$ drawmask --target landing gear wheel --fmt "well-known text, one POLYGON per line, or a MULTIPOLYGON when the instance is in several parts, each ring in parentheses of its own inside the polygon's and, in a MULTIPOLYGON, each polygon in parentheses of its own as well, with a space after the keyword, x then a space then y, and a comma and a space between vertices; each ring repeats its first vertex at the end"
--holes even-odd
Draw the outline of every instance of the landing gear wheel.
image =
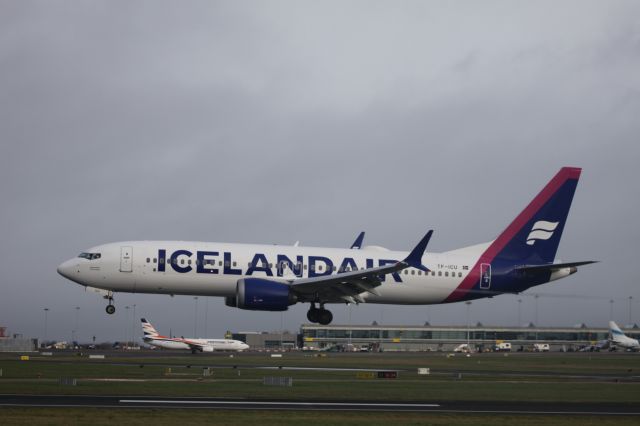
POLYGON ((115 313, 116 309, 114 305, 113 304, 113 294, 115 294, 111 291, 108 291, 108 293, 102 297, 107 300, 108 300, 108 304, 106 308, 105 309, 107 313, 107 314, 111 315, 115 313))
POLYGON ((327 325, 331 323, 333 318, 331 311, 324 309, 320 309, 322 310, 319 310, 318 322, 322 325, 327 325))
POLYGON ((312 323, 317 323, 319 319, 319 312, 321 311, 313 306, 308 310, 307 315, 307 319, 312 323))

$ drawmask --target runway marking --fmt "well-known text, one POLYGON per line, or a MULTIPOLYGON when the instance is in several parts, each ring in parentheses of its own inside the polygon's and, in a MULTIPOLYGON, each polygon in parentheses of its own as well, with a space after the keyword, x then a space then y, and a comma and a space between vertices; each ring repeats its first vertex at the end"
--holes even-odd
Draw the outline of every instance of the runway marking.
POLYGON ((388 403, 347 403, 307 402, 283 402, 261 401, 204 401, 182 400, 119 400, 120 403, 134 403, 173 404, 200 404, 223 405, 235 404, 244 405, 258 405, 271 406, 282 405, 305 406, 347 406, 370 407, 414 407, 433 408, 440 407, 440 404, 410 404, 388 403))
MULTIPOLYGON (((416 410, 417 412, 475 414, 521 415, 558 415, 565 416, 569 415, 610 416, 639 416, 640 412, 609 412, 587 411, 538 411, 516 410, 476 410, 454 409, 433 409, 431 410, 416 410)), ((130 408, 149 408, 149 405, 105 405, 67 404, 40 404, 0 403, 0 407, 36 407, 85 408, 89 407, 102 408, 119 408, 123 409, 130 408)), ((334 408, 327 411, 389 411, 382 408, 373 407, 365 408, 334 408)), ((288 408, 284 408, 265 406, 260 410, 275 410, 300 411, 309 410, 309 407, 288 408)), ((223 407, 230 410, 251 409, 250 407, 223 407)), ((170 406, 168 407, 154 407, 165 409, 177 409, 185 407, 170 406)), ((206 409, 209 407, 197 406, 191 409, 206 409)), ((412 410, 403 410, 406 411, 414 411, 412 410)))

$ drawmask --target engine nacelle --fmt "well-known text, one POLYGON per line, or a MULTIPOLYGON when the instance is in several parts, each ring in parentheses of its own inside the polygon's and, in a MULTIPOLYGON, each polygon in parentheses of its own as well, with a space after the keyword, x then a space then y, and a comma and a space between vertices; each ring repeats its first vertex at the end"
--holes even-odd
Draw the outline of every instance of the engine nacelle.
POLYGON ((214 349, 212 345, 206 345, 202 346, 202 352, 214 352, 214 349))
POLYGON ((296 296, 291 293, 289 285, 282 283, 265 279, 255 278, 238 279, 235 296, 225 298, 225 305, 248 310, 275 311, 283 311, 288 310, 288 306, 295 304, 297 300, 296 296))

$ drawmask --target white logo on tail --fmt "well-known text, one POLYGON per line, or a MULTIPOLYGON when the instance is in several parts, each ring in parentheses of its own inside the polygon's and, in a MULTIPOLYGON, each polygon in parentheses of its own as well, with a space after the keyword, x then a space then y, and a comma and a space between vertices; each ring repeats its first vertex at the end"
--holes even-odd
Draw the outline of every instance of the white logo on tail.
POLYGON ((533 226, 531 231, 528 235, 526 245, 534 245, 536 240, 546 240, 550 239, 553 235, 553 233, 560 222, 537 221, 533 226))

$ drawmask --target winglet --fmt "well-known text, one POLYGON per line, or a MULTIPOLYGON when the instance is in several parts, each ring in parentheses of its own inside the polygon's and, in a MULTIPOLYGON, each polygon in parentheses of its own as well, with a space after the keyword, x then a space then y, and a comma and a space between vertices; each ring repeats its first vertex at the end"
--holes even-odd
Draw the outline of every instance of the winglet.
POLYGON ((350 248, 353 249, 361 249, 365 233, 363 230, 358 236, 351 246, 350 248))
POLYGON ((422 264, 422 258, 432 235, 433 230, 429 230, 427 233, 404 260, 403 263, 420 270, 427 272, 430 270, 423 265, 422 264))

